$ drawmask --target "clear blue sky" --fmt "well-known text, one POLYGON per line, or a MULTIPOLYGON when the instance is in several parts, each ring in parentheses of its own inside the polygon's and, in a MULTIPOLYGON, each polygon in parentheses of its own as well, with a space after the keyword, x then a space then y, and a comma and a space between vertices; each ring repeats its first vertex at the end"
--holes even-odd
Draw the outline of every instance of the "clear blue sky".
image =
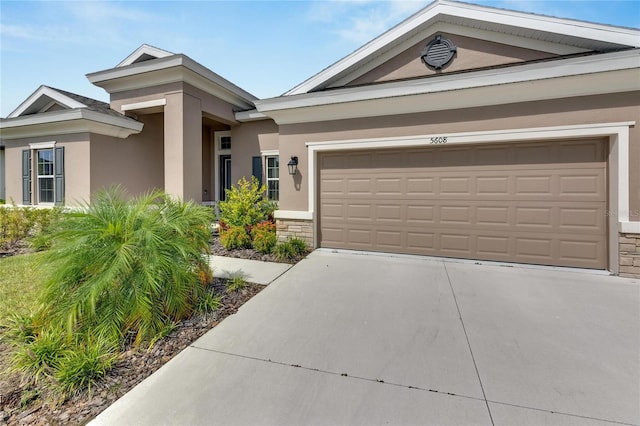
MULTIPOLYGON (((305 1, 14 1, 0 0, 0 116, 5 117, 41 84, 47 85, 106 101, 109 97, 103 90, 90 84, 84 74, 113 67, 144 42, 170 51, 187 55, 260 98, 277 96, 341 58, 426 5, 431 1, 381 1, 359 0, 305 1)), ((640 0, 614 1, 476 0, 471 2, 490 6, 635 28, 640 27, 640 0)))

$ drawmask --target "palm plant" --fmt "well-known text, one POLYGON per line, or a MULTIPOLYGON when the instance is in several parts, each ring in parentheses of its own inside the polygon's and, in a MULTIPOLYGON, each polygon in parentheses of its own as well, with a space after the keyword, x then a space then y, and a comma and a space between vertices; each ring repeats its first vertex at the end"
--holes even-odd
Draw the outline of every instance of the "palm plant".
POLYGON ((86 333, 115 342, 122 342, 128 336, 135 336, 136 346, 144 341, 154 341, 166 328, 168 324, 191 315, 210 280, 210 270, 204 253, 208 250, 210 237, 209 226, 213 219, 211 210, 191 202, 177 201, 160 192, 153 192, 128 201, 122 189, 114 188, 98 194, 82 213, 73 214, 66 218, 52 238, 52 245, 42 262, 47 271, 40 313, 41 321, 64 326, 70 336, 74 333, 86 333))

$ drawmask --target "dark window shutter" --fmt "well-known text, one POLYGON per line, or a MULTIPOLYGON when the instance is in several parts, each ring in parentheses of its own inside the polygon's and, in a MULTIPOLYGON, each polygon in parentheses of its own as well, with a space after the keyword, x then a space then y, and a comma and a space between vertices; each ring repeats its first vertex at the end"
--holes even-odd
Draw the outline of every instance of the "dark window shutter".
POLYGON ((255 156, 253 157, 252 158, 252 175, 256 177, 258 180, 260 185, 264 184, 263 183, 262 161, 262 157, 260 156, 255 156))
POLYGON ((31 151, 27 149, 22 151, 22 205, 31 205, 31 151))
POLYGON ((65 188, 64 181, 64 147, 56 147, 55 150, 55 158, 54 167, 55 165, 54 176, 55 188, 54 192, 55 196, 55 201, 54 199, 56 205, 62 205, 64 202, 64 192, 65 188))

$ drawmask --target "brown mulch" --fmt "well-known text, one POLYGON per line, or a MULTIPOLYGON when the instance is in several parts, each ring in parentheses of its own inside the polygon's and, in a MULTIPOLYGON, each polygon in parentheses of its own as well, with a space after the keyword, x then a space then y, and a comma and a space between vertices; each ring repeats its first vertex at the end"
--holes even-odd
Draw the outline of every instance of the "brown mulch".
MULTIPOLYGON (((227 316, 235 313, 247 301, 262 290, 265 286, 250 284, 237 292, 226 293, 225 280, 216 278, 213 285, 214 294, 222 295, 222 306, 215 312, 190 318, 179 323, 174 331, 158 342, 149 351, 130 348, 122 353, 115 366, 100 383, 92 387, 91 393, 84 392, 67 400, 60 405, 55 406, 33 395, 35 389, 21 385, 19 374, 0 377, 0 424, 19 425, 85 424, 188 346, 198 338, 214 327, 227 316)), ((2 361, 7 359, 8 346, 0 343, 0 369, 6 368, 2 361)))
POLYGON ((24 240, 20 240, 12 243, 0 244, 0 258, 8 257, 21 254, 27 253, 32 251, 30 245, 24 240))

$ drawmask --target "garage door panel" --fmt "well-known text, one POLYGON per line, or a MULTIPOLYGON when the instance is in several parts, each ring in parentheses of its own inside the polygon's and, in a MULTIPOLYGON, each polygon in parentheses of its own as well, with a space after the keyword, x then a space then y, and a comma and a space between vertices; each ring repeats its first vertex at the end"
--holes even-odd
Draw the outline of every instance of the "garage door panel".
POLYGON ((322 247, 347 248, 531 263, 599 268, 606 268, 606 143, 598 140, 576 140, 533 143, 454 147, 433 147, 320 155, 319 240, 322 247))

